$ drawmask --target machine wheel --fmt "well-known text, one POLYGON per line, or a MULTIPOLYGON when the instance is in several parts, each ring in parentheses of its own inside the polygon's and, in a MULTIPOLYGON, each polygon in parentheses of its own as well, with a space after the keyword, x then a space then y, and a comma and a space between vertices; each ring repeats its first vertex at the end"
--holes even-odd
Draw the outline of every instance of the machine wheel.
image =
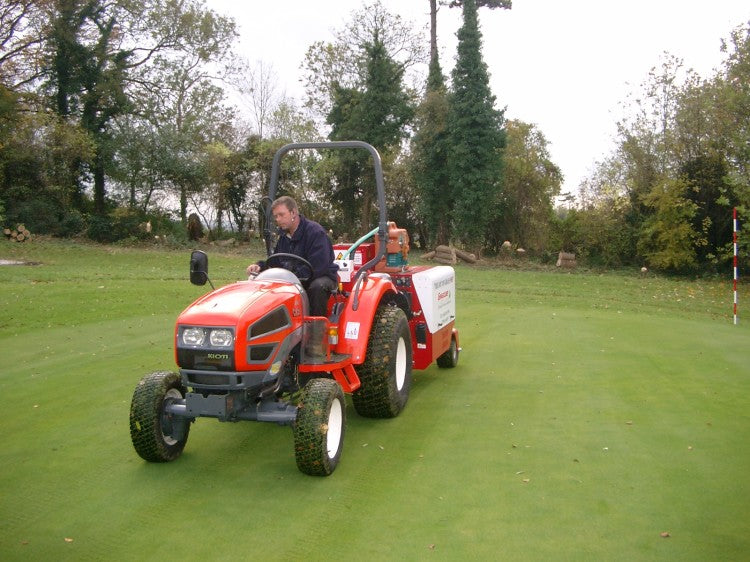
POLYGON ((172 401, 184 398, 185 390, 177 373, 171 372, 155 372, 142 378, 134 392, 130 412, 130 430, 132 443, 139 456, 150 462, 167 462, 176 459, 181 453, 187 441, 190 427, 190 419, 165 414, 165 405, 172 401))
POLYGON ((405 406, 408 399, 411 383, 412 359, 412 351, 409 325, 405 314, 400 308, 393 306, 382 306, 377 309, 370 335, 365 361, 357 370, 362 386, 351 395, 355 409, 362 416, 376 418, 389 418, 397 416, 405 406))
POLYGON ((329 379, 317 378, 309 381, 304 388, 298 407, 294 429, 295 454, 297 466, 302 473, 315 476, 328 476, 334 471, 340 459, 343 447, 346 414, 344 392, 336 381, 329 379))
POLYGON ((459 355, 459 349, 455 338, 452 336, 449 349, 447 350, 441 355, 436 360, 438 367, 443 368, 453 368, 457 366, 459 355))

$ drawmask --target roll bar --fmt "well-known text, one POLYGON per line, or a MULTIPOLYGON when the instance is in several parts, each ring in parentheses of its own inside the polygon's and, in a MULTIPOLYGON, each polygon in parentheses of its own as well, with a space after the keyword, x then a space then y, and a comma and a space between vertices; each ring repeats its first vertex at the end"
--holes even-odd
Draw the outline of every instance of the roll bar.
MULTIPOLYGON (((331 141, 327 142, 293 143, 287 144, 278 149, 273 158, 268 195, 271 202, 275 201, 279 181, 281 160, 289 151, 310 149, 314 150, 343 149, 363 149, 369 152, 373 160, 379 210, 379 222, 377 230, 377 235, 380 241, 379 250, 376 256, 361 267, 355 276, 355 280, 361 275, 373 268, 382 258, 386 253, 387 227, 387 217, 383 174, 381 157, 373 146, 363 141, 331 141)), ((265 213, 265 224, 263 233, 266 244, 266 250, 268 255, 272 254, 271 241, 272 210, 269 203, 265 213)))

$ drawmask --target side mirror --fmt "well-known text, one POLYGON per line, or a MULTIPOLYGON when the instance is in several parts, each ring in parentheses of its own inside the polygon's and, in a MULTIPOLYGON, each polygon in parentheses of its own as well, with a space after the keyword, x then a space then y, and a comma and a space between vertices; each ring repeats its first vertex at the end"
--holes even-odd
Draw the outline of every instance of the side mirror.
POLYGON ((200 250, 196 250, 191 253, 190 266, 190 281, 192 284, 200 286, 205 285, 208 279, 208 257, 206 253, 200 250))

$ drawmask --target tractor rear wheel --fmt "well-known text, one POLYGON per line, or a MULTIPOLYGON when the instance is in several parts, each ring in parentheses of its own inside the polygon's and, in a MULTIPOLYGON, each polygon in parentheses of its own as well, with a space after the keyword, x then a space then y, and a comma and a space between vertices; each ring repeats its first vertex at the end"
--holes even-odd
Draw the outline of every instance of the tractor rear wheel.
POLYGON ((373 418, 391 418, 397 416, 405 406, 408 399, 411 384, 412 358, 411 336, 406 315, 400 308, 393 306, 380 306, 376 313, 370 335, 365 361, 357 370, 362 386, 352 394, 353 405, 360 415, 373 418))
POLYGON ((457 366, 459 355, 459 349, 455 337, 452 336, 449 349, 439 356, 436 361, 439 368, 453 368, 457 366))
POLYGON ((179 374, 172 372, 155 372, 142 378, 135 389, 130 410, 130 432, 133 445, 137 453, 145 460, 152 462, 167 462, 176 459, 181 453, 187 441, 190 428, 190 419, 169 415, 164 407, 172 401, 184 398, 186 390, 182 384, 179 374))
POLYGON ((316 378, 309 381, 303 389, 294 425, 295 456, 297 465, 300 471, 306 474, 316 476, 328 476, 335 470, 342 452, 346 417, 344 393, 339 384, 331 379, 316 378))

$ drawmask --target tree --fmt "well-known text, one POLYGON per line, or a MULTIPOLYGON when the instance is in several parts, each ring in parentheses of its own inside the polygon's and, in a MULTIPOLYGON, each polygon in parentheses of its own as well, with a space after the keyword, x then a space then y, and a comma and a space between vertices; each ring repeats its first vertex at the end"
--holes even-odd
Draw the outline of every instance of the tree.
MULTIPOLYGON (((729 166, 729 171, 725 180, 730 198, 727 206, 737 206, 740 224, 747 224, 750 219, 750 21, 744 25, 732 30, 729 39, 723 42, 722 49, 726 54, 725 66, 716 81, 716 120, 718 133, 726 142, 726 161, 729 166)), ((750 237, 741 236, 739 240, 739 252, 742 266, 750 268, 750 237)), ((731 259, 731 243, 726 240, 723 254, 727 262, 731 259)))
POLYGON ((389 58, 396 62, 403 70, 403 83, 410 84, 412 71, 427 59, 421 35, 410 23, 404 21, 399 15, 388 12, 379 0, 374 0, 357 11, 353 12, 349 21, 342 29, 334 31, 334 42, 317 41, 307 49, 303 63, 306 104, 315 114, 324 118, 330 113, 338 88, 362 89, 367 72, 368 56, 364 46, 372 43, 376 34, 382 43, 389 58))
MULTIPOLYGON (((499 8, 506 9, 511 9, 512 5, 512 0, 476 0, 476 7, 487 7, 491 9, 499 8)), ((464 0, 451 0, 448 4, 449 7, 461 7, 465 4, 464 0)))
POLYGON ((240 72, 238 76, 238 86, 242 96, 242 102, 249 109, 253 119, 253 133, 265 139, 265 130, 273 113, 284 101, 284 96, 277 92, 278 87, 277 78, 273 66, 258 60, 253 67, 249 67, 240 72))
MULTIPOLYGON (((118 135, 113 141, 117 151, 129 153, 133 164, 152 166, 147 177, 158 178, 163 187, 172 186, 180 201, 179 213, 181 221, 186 225, 188 201, 191 193, 205 186, 204 167, 199 163, 204 161, 206 147, 216 142, 231 145, 234 132, 231 126, 233 115, 224 102, 225 94, 219 84, 226 78, 226 71, 219 63, 231 57, 231 46, 236 36, 234 21, 202 8, 201 3, 185 2, 175 6, 166 2, 162 10, 175 29, 175 37, 160 50, 152 50, 147 64, 131 68, 127 77, 128 97, 137 113, 133 118, 115 119, 118 135), (137 151, 147 150, 153 141, 158 143, 157 154, 145 160, 137 151), (127 142, 144 141, 145 145, 128 146, 127 142), (130 134, 134 129, 141 131, 138 135, 130 134)), ((143 173, 137 171, 124 176, 137 180, 143 173)), ((129 160, 120 159, 121 163, 127 166, 129 160)))
POLYGON ((43 37, 38 29, 41 16, 40 4, 39 0, 5 0, 0 10, 0 83, 12 91, 19 91, 39 76, 36 67, 36 63, 40 57, 40 47, 43 41, 43 37))
POLYGON ((659 269, 680 272, 693 270, 697 264, 695 249, 695 244, 698 237, 691 224, 696 212, 696 205, 685 196, 687 185, 679 179, 665 179, 663 183, 656 186, 644 199, 645 204, 654 211, 648 216, 640 232, 638 250, 650 266, 659 269))
POLYGON ((72 217, 69 185, 76 177, 75 163, 89 161, 93 156, 93 144, 88 134, 79 127, 51 113, 21 112, 14 117, 11 126, 13 131, 0 145, 0 199, 4 200, 7 220, 11 222, 23 222, 36 233, 62 235, 78 234, 84 226, 79 214, 75 224, 65 225, 72 217))
POLYGON ((466 0, 463 5, 463 24, 458 33, 458 53, 453 71, 448 120, 450 151, 448 155, 451 195, 455 201, 452 217, 456 234, 464 243, 480 251, 491 216, 491 206, 502 186, 502 154, 505 144, 505 134, 503 128, 503 112, 494 109, 495 97, 489 88, 489 74, 481 54, 481 33, 479 29, 476 1, 466 0))
POLYGON ((420 211, 428 231, 428 241, 437 244, 448 244, 450 239, 451 214, 455 202, 451 194, 447 164, 449 150, 447 125, 448 117, 448 94, 444 76, 440 65, 437 45, 436 24, 437 4, 436 0, 430 0, 431 23, 430 28, 430 62, 425 94, 417 110, 416 117, 416 130, 412 142, 412 173, 415 185, 420 196, 420 211))
MULTIPOLYGON (((371 38, 372 42, 363 46, 368 58, 363 91, 339 86, 328 121, 331 127, 331 140, 362 140, 371 144, 386 156, 400 147, 400 142, 405 136, 405 127, 414 114, 410 97, 402 88, 403 70, 388 54, 377 30, 371 38)), ((357 202, 360 210, 359 223, 361 232, 368 231, 375 198, 374 177, 365 163, 365 156, 358 153, 343 156, 340 160, 342 167, 339 177, 347 188, 344 192, 348 203, 357 202)))
POLYGON ((626 185, 627 181, 623 160, 615 156, 611 156, 595 164, 593 175, 583 181, 580 186, 578 197, 579 206, 556 223, 555 227, 563 232, 572 225, 573 236, 566 239, 558 236, 559 249, 575 253, 580 257, 592 264, 612 267, 641 264, 637 259, 636 245, 638 233, 630 221, 631 202, 626 185))
MULTIPOLYGON (((95 211, 100 214, 105 213, 106 199, 105 178, 116 149, 112 136, 112 127, 115 120, 131 111, 134 93, 158 91, 161 79, 149 80, 154 74, 154 67, 163 69, 178 60, 191 62, 182 69, 187 72, 220 59, 226 52, 235 35, 233 22, 204 9, 198 0, 175 2, 163 0, 142 0, 110 3, 103 0, 56 0, 50 3, 48 53, 45 68, 57 112, 67 119, 77 119, 94 140, 96 152, 89 170, 93 178, 95 211)), ((80 179, 74 191, 80 194, 82 188, 80 179)))
MULTIPOLYGON (((389 162, 395 161, 395 152, 399 151, 413 114, 412 101, 415 96, 405 85, 409 71, 418 62, 423 60, 424 48, 412 26, 385 10, 378 0, 352 14, 350 22, 341 30, 335 32, 335 41, 331 43, 317 42, 309 48, 305 58, 307 105, 314 115, 324 116, 330 139, 365 140, 374 145, 381 153, 386 171, 389 162)), ((335 200, 337 217, 358 231, 368 229, 374 196, 374 184, 371 177, 371 166, 366 165, 366 155, 348 151, 338 151, 325 156, 316 166, 312 186, 318 190, 319 208, 335 200), (333 184, 322 180, 324 171, 335 176, 333 184)))
POLYGON ((232 130, 230 125, 233 113, 224 105, 224 91, 216 86, 207 72, 200 69, 201 62, 191 57, 177 59, 158 59, 149 72, 147 80, 154 84, 153 89, 143 90, 138 97, 139 105, 143 110, 142 118, 160 141, 162 154, 152 163, 162 168, 156 172, 171 183, 180 201, 179 213, 182 222, 186 225, 188 200, 191 192, 201 188, 203 180, 196 176, 200 168, 194 164, 201 160, 205 147, 215 142, 231 144, 232 130))
POLYGON ((507 146, 504 153, 504 180, 503 189, 498 201, 493 207, 496 213, 492 219, 486 236, 490 247, 497 251, 505 239, 510 240, 528 250, 543 250, 546 246, 553 214, 553 203, 555 196, 559 194, 563 175, 560 170, 551 160, 548 148, 548 143, 542 132, 534 125, 515 120, 508 120, 505 124, 507 135, 507 146))

